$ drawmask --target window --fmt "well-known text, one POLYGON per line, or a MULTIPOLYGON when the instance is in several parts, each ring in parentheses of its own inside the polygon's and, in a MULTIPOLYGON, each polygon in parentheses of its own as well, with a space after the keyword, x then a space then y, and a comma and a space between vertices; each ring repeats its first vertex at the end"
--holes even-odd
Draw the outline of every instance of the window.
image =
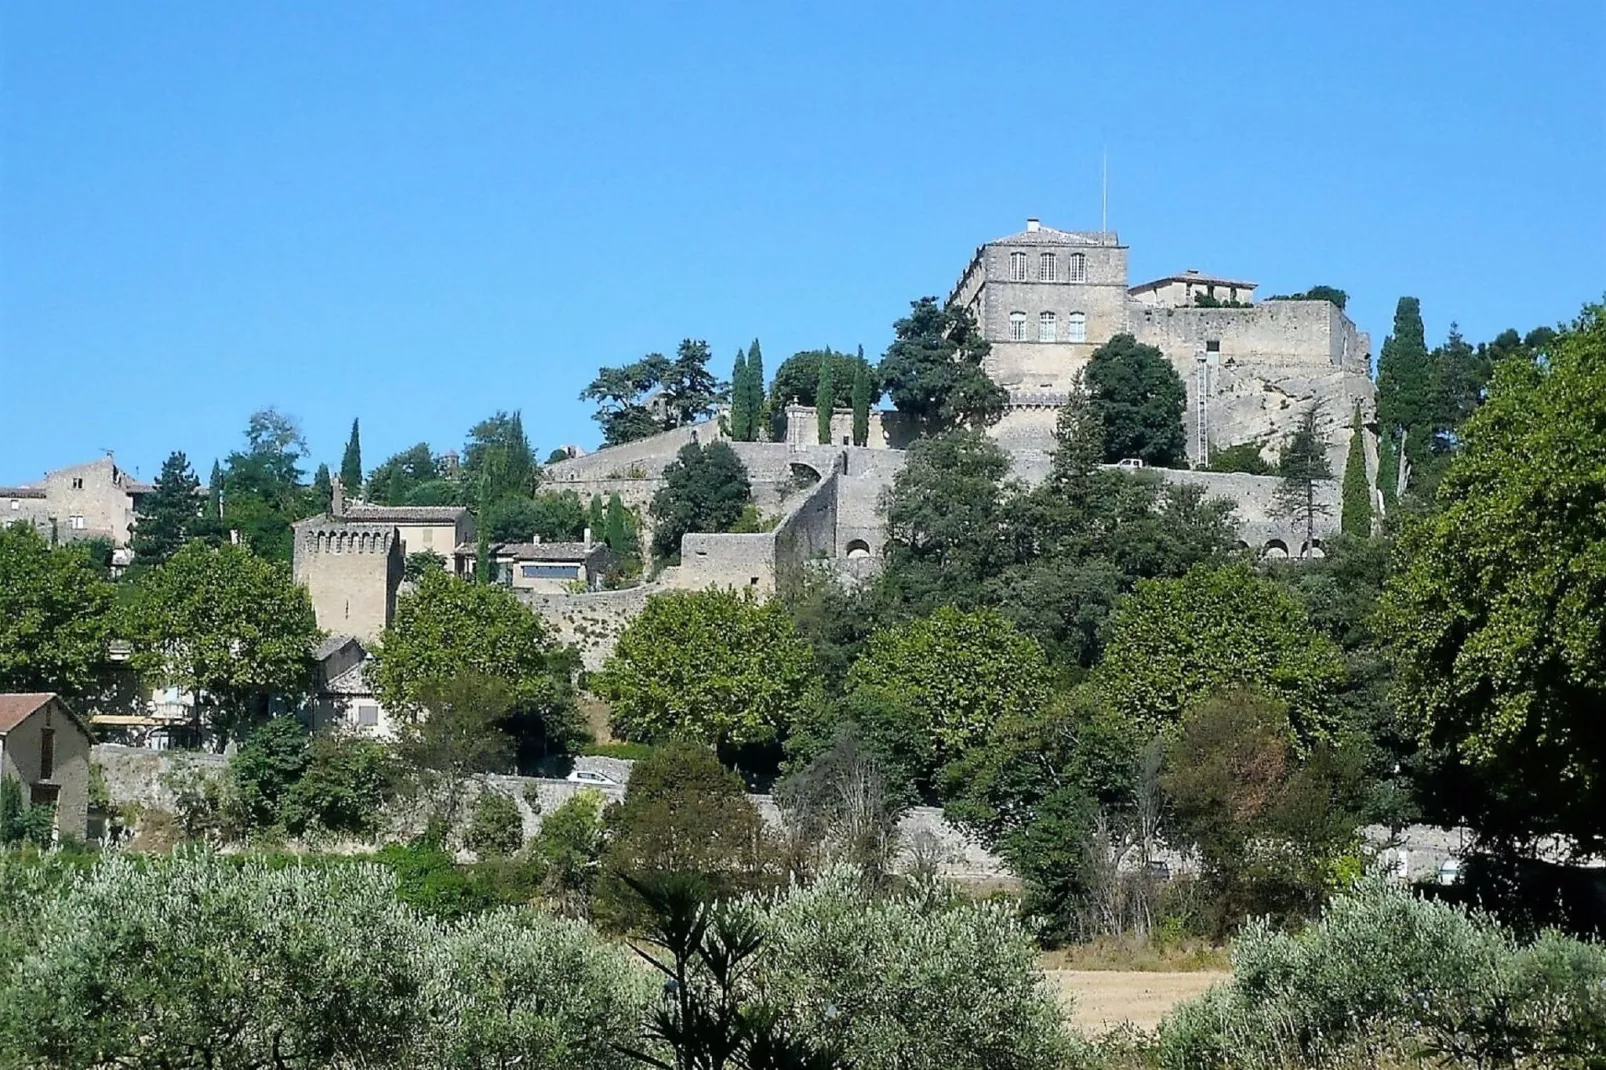
POLYGON ((11 499, 10 504, 10 508, 14 511, 20 510, 20 501, 17 499, 11 499))
POLYGON ((1056 253, 1044 253, 1040 255, 1038 281, 1049 282, 1057 281, 1057 270, 1056 253))
POLYGON ((1205 344, 1206 353, 1220 353, 1220 340, 1207 340, 1205 344))
POLYGON ((50 728, 42 728, 40 735, 40 767, 39 780, 51 780, 54 769, 54 730, 50 728))
POLYGON ((1086 282, 1086 260, 1084 254, 1076 253, 1069 256, 1068 273, 1068 282, 1086 282))
POLYGON ((69 515, 69 527, 74 530, 85 530, 86 526, 85 516, 80 515, 69 515))
POLYGON ((1026 313, 1017 311, 1010 314, 1010 320, 1011 340, 1018 342, 1026 340, 1026 313))
POLYGON ((1077 311, 1068 315, 1066 341, 1079 343, 1086 341, 1086 315, 1077 311))
POLYGON ((83 489, 83 479, 80 477, 74 477, 72 480, 72 489, 77 490, 83 489))
POLYGON ((571 580, 579 578, 579 566, 568 564, 553 565, 549 564, 522 564, 519 571, 524 579, 552 579, 571 580))
POLYGON ((433 528, 429 527, 422 528, 422 544, 428 548, 433 545, 433 528))
POLYGON ((1048 311, 1040 313, 1038 342, 1056 342, 1056 320, 1055 313, 1048 311))
POLYGON ((360 705, 357 710, 357 725, 362 726, 377 726, 379 709, 377 705, 360 705))
POLYGON ((1023 252, 1013 252, 1010 257, 1010 281, 1025 281, 1027 277, 1027 255, 1023 252))

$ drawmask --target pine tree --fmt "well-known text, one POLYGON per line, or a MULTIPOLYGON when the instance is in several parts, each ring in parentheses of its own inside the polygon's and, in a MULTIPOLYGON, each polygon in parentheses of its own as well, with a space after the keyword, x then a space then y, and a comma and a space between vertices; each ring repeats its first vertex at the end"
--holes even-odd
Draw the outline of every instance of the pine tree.
POLYGON ((362 492, 364 471, 362 463, 358 420, 354 418, 348 442, 345 448, 340 470, 340 475, 345 493, 349 496, 356 496, 362 492))
POLYGON ((832 443, 832 433, 831 420, 834 409, 835 388, 833 363, 829 361, 821 361, 815 401, 817 420, 818 442, 824 446, 832 443))
POLYGON ((151 493, 141 500, 131 540, 131 545, 139 570, 160 565, 173 556, 191 534, 200 513, 199 483, 183 451, 174 451, 165 461, 151 493))
POLYGON ((1363 426, 1359 404, 1354 410, 1351 438, 1346 459, 1342 488, 1341 529, 1345 534, 1366 537, 1371 534, 1371 494, 1366 472, 1363 426))
POLYGON ((1274 513, 1304 523, 1305 541, 1300 557, 1310 556, 1315 544, 1314 529, 1316 516, 1331 514, 1330 506, 1316 498, 1316 484, 1333 476, 1326 456, 1327 446, 1319 426, 1320 406, 1318 402, 1306 410, 1284 448, 1279 463, 1280 484, 1274 494, 1272 509, 1274 513))
POLYGON ((739 348, 734 363, 731 378, 730 434, 735 441, 752 441, 753 416, 748 378, 748 363, 745 351, 739 348))
POLYGON ((604 504, 600 494, 593 494, 589 504, 586 523, 591 541, 605 541, 606 526, 607 522, 604 504))
POLYGON ((766 400, 766 385, 762 355, 758 339, 754 338, 747 355, 748 410, 751 422, 751 441, 767 441, 770 436, 771 418, 766 400))
POLYGON ((869 415, 871 386, 868 366, 860 359, 855 371, 852 393, 852 439, 854 446, 867 446, 869 431, 869 415))

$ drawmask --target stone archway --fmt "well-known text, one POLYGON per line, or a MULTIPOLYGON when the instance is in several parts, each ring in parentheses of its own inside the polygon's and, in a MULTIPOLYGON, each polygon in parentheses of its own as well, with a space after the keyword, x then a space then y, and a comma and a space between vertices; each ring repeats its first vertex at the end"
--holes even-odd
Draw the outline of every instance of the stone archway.
POLYGON ((1270 539, 1262 546, 1261 557, 1269 559, 1286 559, 1290 556, 1287 544, 1279 539, 1270 539))
POLYGON ((845 557, 850 560, 857 560, 869 558, 872 554, 868 543, 862 539, 854 539, 847 543, 845 550, 845 557))

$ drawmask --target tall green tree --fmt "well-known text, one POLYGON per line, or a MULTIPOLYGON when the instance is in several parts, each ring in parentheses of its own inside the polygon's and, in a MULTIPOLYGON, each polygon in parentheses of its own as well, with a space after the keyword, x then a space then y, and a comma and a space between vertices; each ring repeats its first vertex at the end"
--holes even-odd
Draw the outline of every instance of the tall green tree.
POLYGON ((670 427, 685 426, 706 419, 712 415, 718 403, 727 391, 706 367, 712 355, 707 343, 701 340, 684 339, 677 348, 676 356, 664 373, 662 401, 668 414, 670 427))
POLYGON ((751 440, 768 440, 771 418, 766 399, 766 381, 762 354, 759 341, 756 337, 748 350, 746 363, 747 377, 747 399, 746 406, 751 419, 751 440))
POLYGON ((602 428, 605 446, 617 445, 658 434, 670 426, 656 414, 649 402, 662 387, 671 367, 669 359, 658 353, 652 353, 628 365, 600 368, 597 376, 580 395, 580 400, 593 402, 598 407, 593 417, 602 428))
POLYGON ((320 635, 306 590, 293 582, 285 566, 264 560, 237 546, 212 547, 191 541, 164 564, 139 577, 123 618, 135 668, 150 680, 193 693, 198 725, 212 728, 223 743, 268 717, 270 699, 279 698, 294 708, 307 695, 312 679, 311 652, 320 635))
MULTIPOLYGON (((1391 334, 1386 337, 1379 356, 1377 374, 1377 407, 1381 432, 1388 437, 1390 451, 1396 459, 1403 450, 1409 468, 1417 465, 1426 454, 1435 421, 1432 365, 1425 341, 1419 298, 1402 296, 1398 301, 1391 334)), ((1386 476, 1388 494, 1402 494, 1407 488, 1399 485, 1395 474, 1386 476)))
POLYGON ((605 537, 609 548, 619 555, 633 557, 640 553, 635 519, 630 512, 623 504, 620 495, 616 492, 610 495, 606 510, 605 537))
POLYGON ((350 434, 343 454, 340 471, 341 480, 347 494, 357 494, 363 486, 363 468, 358 419, 354 418, 350 434))
MULTIPOLYGON (((437 478, 439 474, 437 460, 427 442, 421 442, 393 455, 374 468, 369 476, 366 494, 367 500, 376 504, 393 505, 407 505, 411 493, 417 488, 437 478)), ((362 484, 346 487, 347 496, 354 496, 362 492, 362 484)), ((476 453, 476 461, 484 464, 489 460, 482 453, 476 453)))
POLYGON ((1462 447, 1437 487, 1431 512, 1406 526, 1397 545, 1401 565, 1389 580, 1379 614, 1398 664, 1400 709, 1439 761, 1442 790, 1435 793, 1435 819, 1469 823, 1490 841, 1522 847, 1545 835, 1560 835, 1581 855, 1606 847, 1606 737, 1600 712, 1606 708, 1606 635, 1600 612, 1606 600, 1606 342, 1606 309, 1595 304, 1545 349, 1542 360, 1506 360, 1497 368, 1488 399, 1461 431, 1462 447))
POLYGON ((816 403, 821 366, 828 363, 833 369, 834 407, 843 408, 851 406, 851 387, 861 363, 870 373, 873 386, 876 381, 874 368, 861 357, 834 351, 828 347, 821 350, 800 351, 787 358, 777 370, 769 394, 771 409, 779 411, 792 404, 813 407, 816 403))
POLYGON ((1364 428, 1358 403, 1354 411, 1342 485, 1341 529, 1344 534, 1365 538, 1372 534, 1372 509, 1370 484, 1367 476, 1364 443, 1364 428))
POLYGON ((251 414, 246 428, 246 450, 231 453, 226 459, 222 490, 223 521, 227 528, 239 531, 250 550, 268 560, 289 563, 293 547, 292 524, 297 520, 319 512, 319 505, 302 481, 306 444, 298 423, 290 416, 270 407, 251 414))
POLYGON ((592 690, 610 702, 613 731, 625 738, 653 742, 682 738, 720 747, 770 742, 782 737, 811 701, 815 683, 812 653, 783 607, 774 601, 760 603, 744 592, 713 588, 700 592, 677 591, 654 595, 623 632, 602 671, 592 677, 592 690))
POLYGON ((91 562, 84 548, 73 544, 52 548, 32 526, 20 523, 0 528, 0 692, 59 692, 72 697, 94 693, 105 680, 117 590, 91 562))
POLYGON ((399 598, 393 622, 382 635, 369 676, 384 706, 409 719, 427 715, 426 693, 434 685, 469 672, 499 681, 511 691, 510 711, 505 728, 517 740, 520 768, 527 768, 544 754, 565 750, 578 735, 571 675, 576 667, 573 650, 560 644, 538 617, 509 590, 469 583, 445 573, 431 571, 423 576, 415 590, 399 598))
POLYGON ((590 533, 591 541, 604 541, 606 528, 606 513, 604 503, 600 494, 593 494, 588 507, 585 524, 590 533))
POLYGON ((730 432, 732 438, 738 441, 749 441, 753 440, 754 414, 751 405, 751 394, 748 379, 748 365, 746 351, 739 348, 734 364, 731 379, 730 432))
POLYGON ((823 445, 832 445, 832 429, 831 425, 834 408, 833 404, 836 394, 833 365, 822 360, 819 379, 816 390, 816 418, 818 442, 823 445))
POLYGON ((870 373, 867 365, 862 363, 855 370, 851 398, 852 414, 852 441, 855 446, 865 447, 868 443, 869 431, 869 413, 871 402, 871 390, 870 373))
MULTIPOLYGON (((508 495, 531 496, 540 481, 540 469, 533 450, 523 430, 521 413, 499 411, 471 428, 464 450, 461 468, 464 479, 472 485, 482 486, 483 492, 493 501, 508 495)), ((421 443, 411 451, 420 469, 428 453, 428 446, 421 443)))
POLYGON ((1336 645, 1313 629, 1302 605, 1279 585, 1257 576, 1246 565, 1196 567, 1179 579, 1144 580, 1117 607, 1109 625, 1109 642, 1096 676, 1116 710, 1153 734, 1174 724, 1183 710, 1197 702, 1240 685, 1257 687, 1286 702, 1298 737, 1307 743, 1333 736, 1340 727, 1333 722, 1331 696, 1343 680, 1344 666, 1336 645))
POLYGON ((1105 432, 1104 461, 1111 463, 1134 457, 1148 465, 1162 467, 1180 467, 1186 459, 1186 434, 1183 421, 1187 389, 1178 373, 1158 348, 1139 342, 1130 334, 1119 334, 1095 350, 1085 371, 1085 384, 1105 432))
POLYGON ((327 463, 320 463, 315 473, 312 486, 314 504, 321 510, 327 510, 332 503, 333 487, 333 478, 327 463))
POLYGON ((1313 402, 1302 414, 1282 450, 1278 467, 1279 483, 1273 495, 1272 510, 1275 515, 1287 517, 1304 529, 1305 538, 1299 557, 1313 556, 1315 548, 1315 526, 1318 517, 1330 515, 1332 507, 1319 496, 1318 484, 1331 479, 1332 473, 1327 457, 1327 441, 1320 425, 1321 405, 1313 402))
POLYGON ((714 442, 704 446, 692 441, 681 448, 676 459, 663 470, 664 485, 656 492, 650 507, 653 522, 653 545, 655 553, 662 558, 678 557, 682 537, 689 532, 728 532, 740 517, 751 496, 747 470, 733 449, 725 442, 714 442))
POLYGON ((189 536, 203 508, 204 500, 199 493, 200 485, 183 451, 174 451, 165 461, 151 492, 141 498, 131 539, 136 571, 163 563, 174 554, 189 536))
POLYGON ((895 407, 916 422, 924 433, 931 434, 957 427, 981 428, 996 422, 1003 413, 1008 394, 988 376, 983 363, 991 349, 966 309, 941 306, 935 298, 926 297, 911 303, 911 313, 894 324, 895 338, 881 361, 879 378, 895 407))

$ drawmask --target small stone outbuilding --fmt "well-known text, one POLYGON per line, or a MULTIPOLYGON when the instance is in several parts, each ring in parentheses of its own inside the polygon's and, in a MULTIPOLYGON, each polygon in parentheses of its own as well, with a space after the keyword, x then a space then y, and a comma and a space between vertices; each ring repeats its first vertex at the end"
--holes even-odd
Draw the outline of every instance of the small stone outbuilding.
POLYGON ((32 806, 50 806, 54 809, 56 833, 86 837, 88 826, 91 733, 86 725, 56 693, 0 693, 0 776, 16 778, 21 783, 25 800, 32 806))

